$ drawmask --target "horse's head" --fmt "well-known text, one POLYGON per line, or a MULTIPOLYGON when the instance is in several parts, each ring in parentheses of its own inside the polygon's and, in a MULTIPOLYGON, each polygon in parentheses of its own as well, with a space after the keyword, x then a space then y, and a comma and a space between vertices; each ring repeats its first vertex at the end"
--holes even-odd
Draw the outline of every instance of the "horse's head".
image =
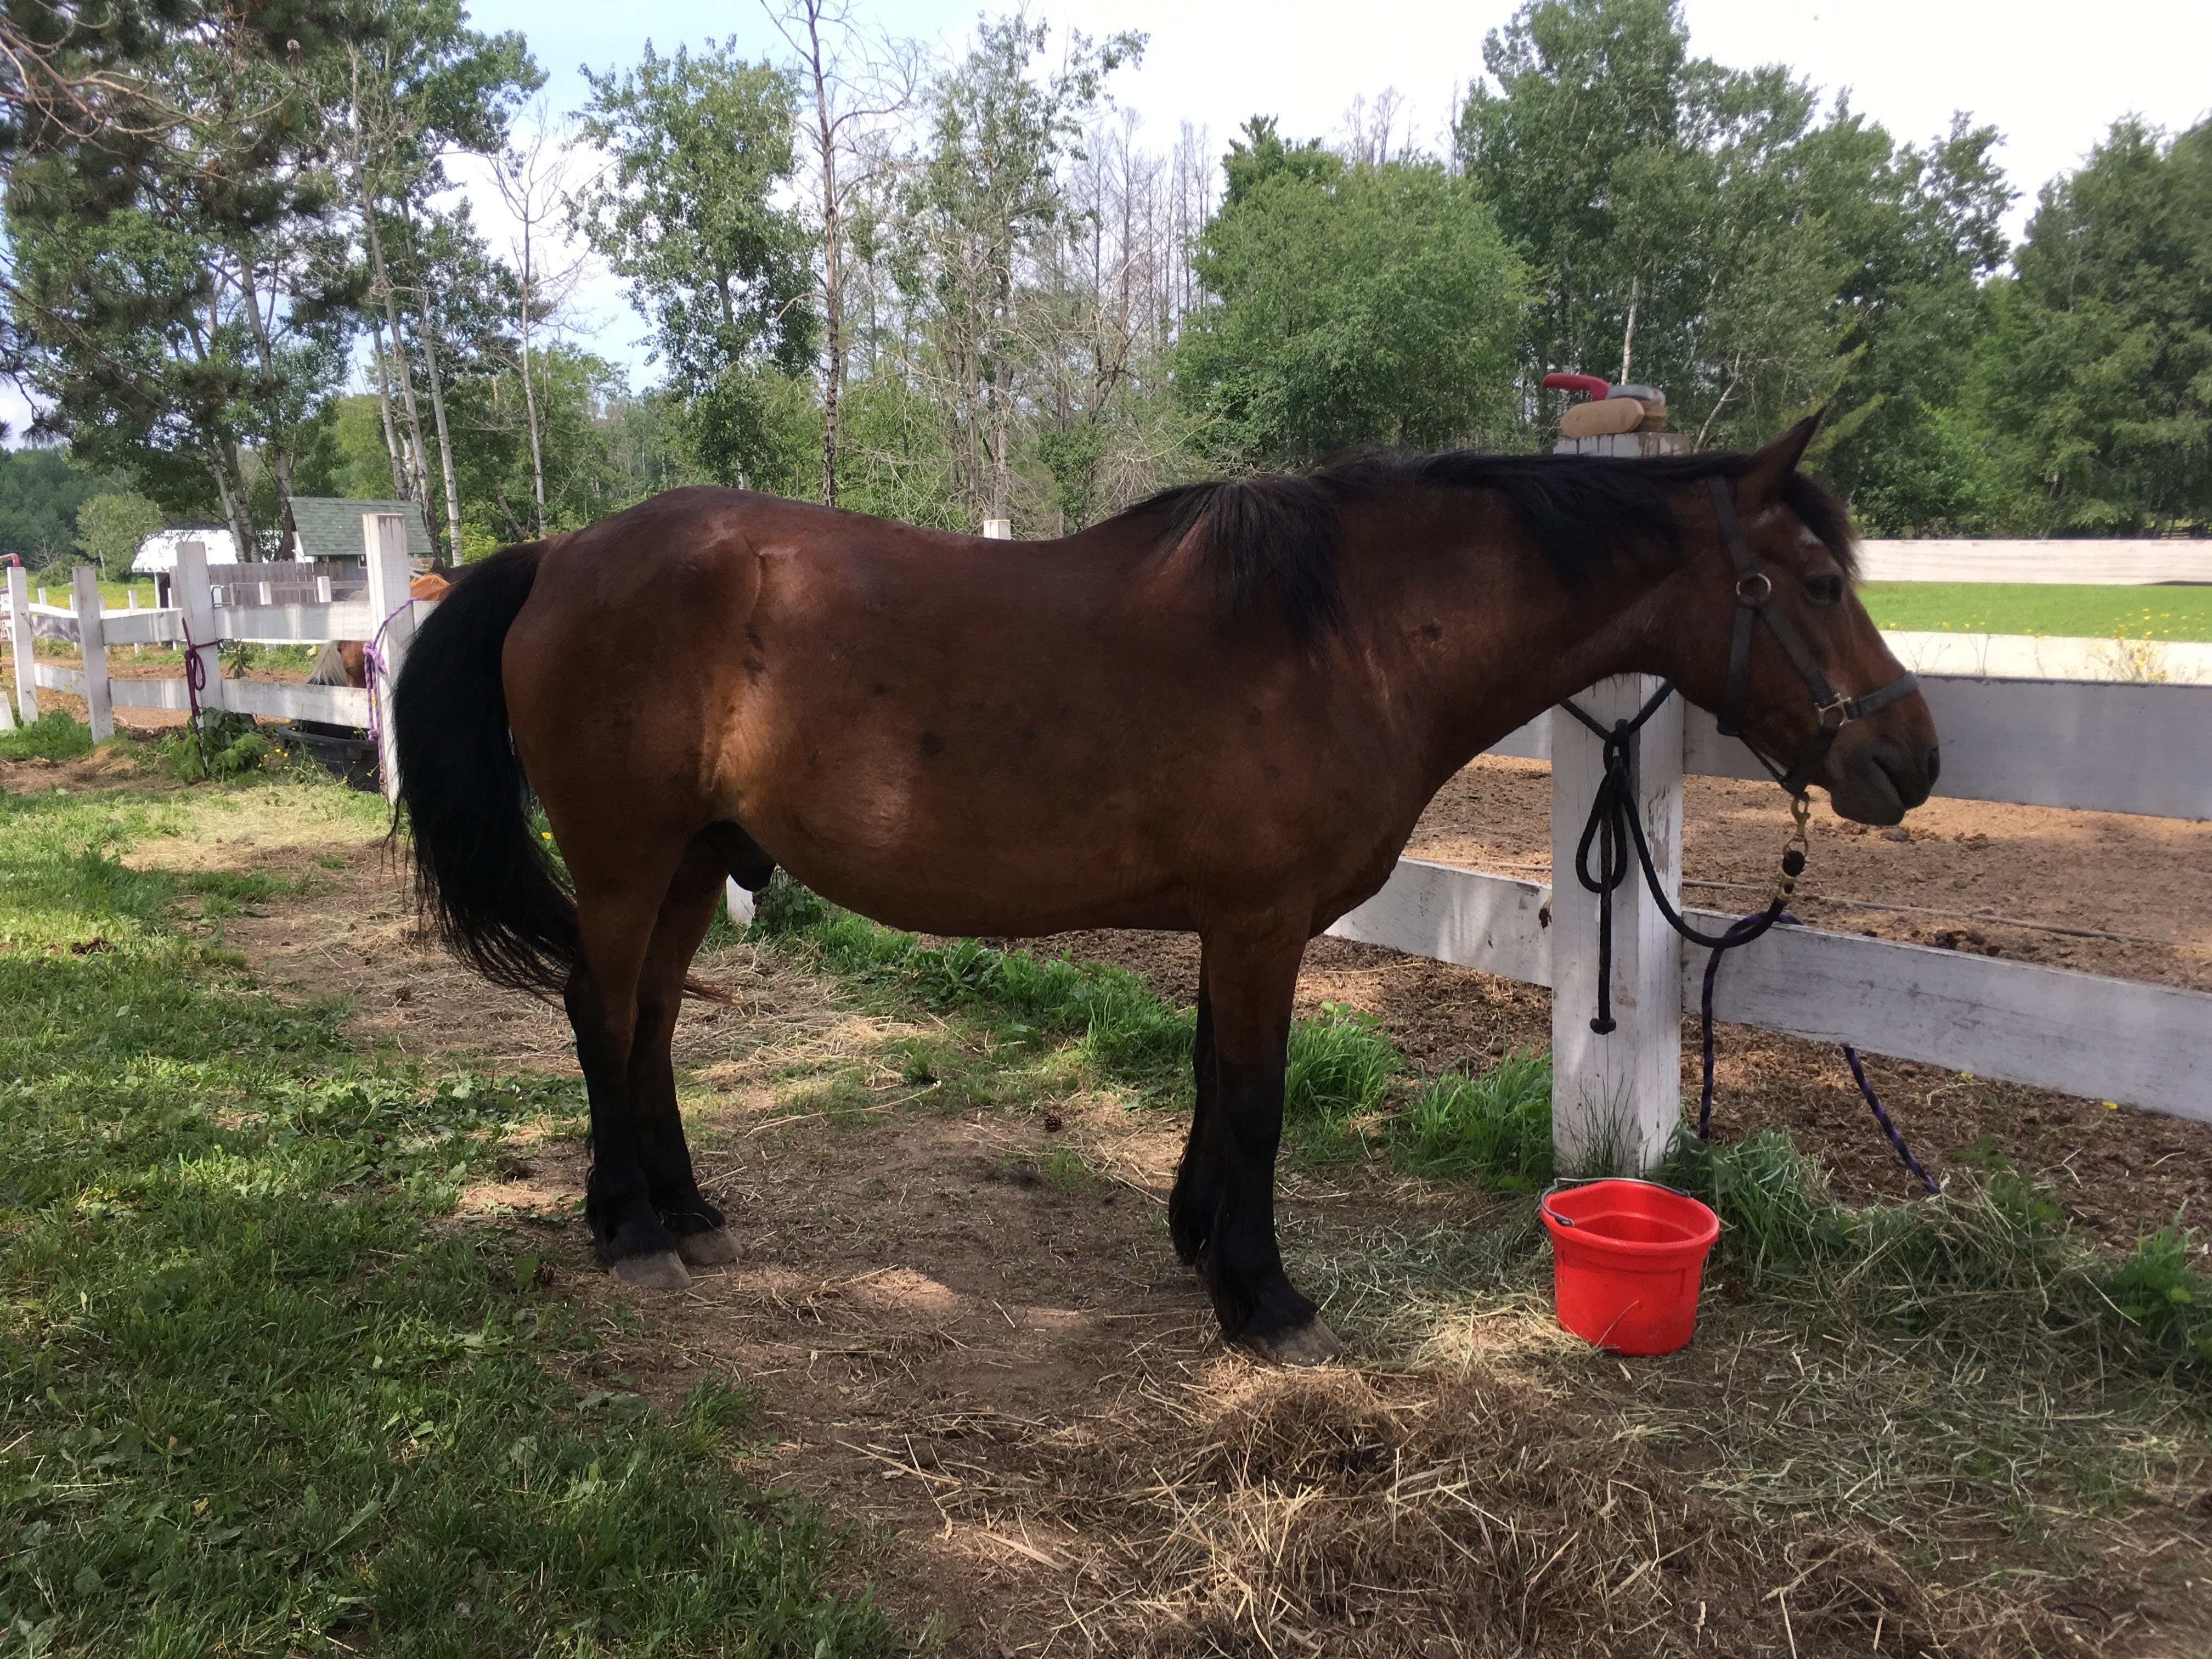
POLYGON ((1924 702, 1853 592, 1851 554, 1844 510, 1796 466, 1820 422, 1811 416, 1756 453, 1747 470, 1684 486, 1677 498, 1690 555, 1668 588, 1664 648, 1674 681, 1690 700, 1720 715, 1723 730, 1740 730, 1792 790, 1816 782, 1826 787, 1838 814, 1865 823, 1892 824, 1928 798, 1939 770, 1936 730, 1924 702))

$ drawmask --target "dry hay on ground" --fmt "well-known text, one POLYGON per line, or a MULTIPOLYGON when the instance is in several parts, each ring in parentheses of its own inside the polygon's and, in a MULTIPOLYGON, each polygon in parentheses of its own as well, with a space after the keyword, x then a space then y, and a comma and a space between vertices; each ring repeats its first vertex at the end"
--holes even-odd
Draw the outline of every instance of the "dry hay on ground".
POLYGON ((1751 1525, 1656 1461, 1638 1435, 1501 1370, 1269 1371, 1227 1358, 1193 1384, 1133 1389, 1103 1419, 1026 1432, 1029 1468, 1011 1480, 968 1464, 935 1498, 947 1516, 1026 1544, 1062 1575, 1066 1614, 1036 1650, 1147 1655, 1496 1655, 2008 1654, 2077 1650, 2068 1625, 2031 1604, 1967 1590, 1939 1598, 1869 1539, 1751 1525))

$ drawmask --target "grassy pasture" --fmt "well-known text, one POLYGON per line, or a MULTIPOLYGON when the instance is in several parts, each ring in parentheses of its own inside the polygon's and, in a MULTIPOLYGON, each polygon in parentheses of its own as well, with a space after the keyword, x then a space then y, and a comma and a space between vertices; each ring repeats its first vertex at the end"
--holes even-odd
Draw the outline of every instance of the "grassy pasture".
MULTIPOLYGON (((349 1045, 337 1002, 301 1006, 272 1000, 218 941, 222 917, 242 905, 280 902, 299 884, 217 870, 178 877, 122 861, 136 843, 198 834, 216 792, 0 794, 0 1650, 11 1653, 860 1654, 893 1650, 890 1628, 866 1600, 828 1588, 837 1540, 818 1517, 752 1487, 733 1473, 749 1396, 717 1383, 662 1413, 623 1385, 570 1382, 601 1336, 573 1302, 539 1289, 534 1224, 458 1230, 448 1222, 460 1186, 517 1140, 580 1133, 579 1090, 570 1079, 426 1073, 349 1045), (197 898, 198 926, 187 934, 179 902, 197 898)), ((288 805, 373 832, 381 803, 312 784, 282 784, 288 805)))
POLYGON ((2212 587, 2192 586, 2113 586, 2063 584, 2003 584, 1893 581, 1862 584, 1858 592, 1878 626, 1887 629, 2162 641, 2212 641, 2212 587))

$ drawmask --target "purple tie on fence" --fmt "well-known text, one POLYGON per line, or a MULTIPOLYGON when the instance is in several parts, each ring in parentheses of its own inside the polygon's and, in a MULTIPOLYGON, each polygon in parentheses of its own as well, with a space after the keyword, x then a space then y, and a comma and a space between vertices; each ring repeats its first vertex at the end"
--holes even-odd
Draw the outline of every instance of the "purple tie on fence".
POLYGON ((185 659, 185 678, 187 688, 190 724, 194 731, 198 729, 202 710, 200 695, 204 687, 206 677, 205 665, 191 639, 188 624, 183 624, 182 628, 186 650, 185 659))
POLYGON ((380 647, 380 642, 391 623, 414 602, 410 595, 392 609, 379 625, 363 647, 364 689, 368 691, 369 707, 367 735, 371 744, 377 744, 380 735, 380 682, 388 677, 386 660, 380 647))
MULTIPOLYGON (((1703 979, 1701 1005, 1702 1079, 1698 1138, 1708 1142, 1715 1085, 1714 1002, 1717 977, 1725 950, 1712 951, 1703 979)), ((1847 1043, 1839 1046, 1861 1093, 1888 1141, 1905 1167, 1931 1195, 1940 1194, 1940 1188, 1908 1147, 1870 1084, 1856 1048, 1847 1043)), ((1763 912, 1742 918, 1730 927, 1722 937, 1732 940, 1765 918, 1763 912)), ((1802 926, 1797 918, 1784 911, 1778 919, 1784 926, 1802 926)))

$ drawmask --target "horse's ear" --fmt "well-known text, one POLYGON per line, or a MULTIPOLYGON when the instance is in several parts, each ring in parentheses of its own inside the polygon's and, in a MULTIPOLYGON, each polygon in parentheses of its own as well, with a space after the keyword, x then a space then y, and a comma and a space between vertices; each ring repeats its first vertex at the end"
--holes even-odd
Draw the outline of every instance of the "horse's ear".
POLYGON ((1804 418, 1756 453, 1738 489, 1741 498, 1753 508, 1771 505, 1780 500, 1784 483, 1797 467, 1821 424, 1826 407, 1804 418))

